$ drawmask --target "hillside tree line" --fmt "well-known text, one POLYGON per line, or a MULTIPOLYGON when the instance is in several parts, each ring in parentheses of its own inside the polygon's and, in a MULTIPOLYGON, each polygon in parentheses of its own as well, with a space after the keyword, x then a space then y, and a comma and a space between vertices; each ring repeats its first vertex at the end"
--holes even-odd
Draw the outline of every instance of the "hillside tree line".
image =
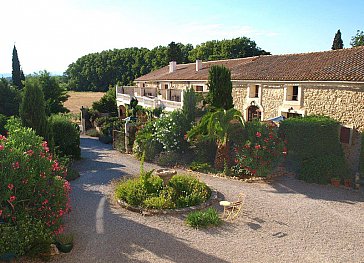
POLYGON ((79 91, 104 91, 108 90, 109 86, 113 86, 118 83, 122 85, 130 85, 136 78, 167 65, 171 61, 176 61, 178 64, 194 62, 197 58, 205 61, 223 59, 230 59, 270 54, 257 46, 255 42, 246 37, 234 38, 236 39, 217 41, 218 40, 208 41, 199 45, 194 48, 192 44, 186 44, 172 42, 167 46, 159 46, 150 50, 146 48, 129 48, 108 50, 83 56, 69 66, 64 75, 67 82, 68 89, 79 91))

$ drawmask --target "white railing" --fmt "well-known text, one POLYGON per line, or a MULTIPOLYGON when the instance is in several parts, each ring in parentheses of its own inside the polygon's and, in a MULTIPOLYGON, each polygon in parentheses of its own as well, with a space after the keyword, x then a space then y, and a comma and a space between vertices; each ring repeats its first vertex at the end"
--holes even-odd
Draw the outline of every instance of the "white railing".
MULTIPOLYGON (((134 97, 138 100, 138 105, 149 108, 154 108, 161 107, 167 111, 171 111, 182 108, 182 102, 157 98, 156 95, 157 89, 151 88, 141 88, 134 86, 116 86, 116 97, 117 101, 123 104, 130 104, 130 100, 134 97), (140 96, 140 93, 147 95, 145 96, 140 96)), ((181 91, 174 90, 170 93, 173 93, 171 99, 177 99, 181 98, 176 96, 181 94, 181 91)))

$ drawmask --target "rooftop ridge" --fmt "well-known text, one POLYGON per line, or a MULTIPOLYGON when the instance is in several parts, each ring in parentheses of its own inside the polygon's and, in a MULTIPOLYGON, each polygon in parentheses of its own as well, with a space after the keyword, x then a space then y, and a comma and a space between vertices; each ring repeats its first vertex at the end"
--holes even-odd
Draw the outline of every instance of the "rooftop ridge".
POLYGON ((360 46, 356 47, 346 48, 333 50, 317 51, 301 53, 294 53, 286 54, 268 55, 262 55, 259 57, 268 56, 294 56, 299 55, 316 54, 330 53, 337 52, 346 52, 350 50, 359 49, 364 49, 364 46, 360 46))

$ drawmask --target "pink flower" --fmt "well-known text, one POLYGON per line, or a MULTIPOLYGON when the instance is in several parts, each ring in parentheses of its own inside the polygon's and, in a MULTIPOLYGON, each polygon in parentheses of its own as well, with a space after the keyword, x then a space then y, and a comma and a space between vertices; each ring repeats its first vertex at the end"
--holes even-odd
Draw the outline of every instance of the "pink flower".
POLYGON ((10 183, 11 184, 8 184, 7 188, 8 186, 8 189, 12 190, 14 187, 14 185, 10 183))
POLYGON ((3 211, 4 210, 0 210, 0 217, 2 215, 3 211))
POLYGON ((31 156, 35 153, 34 152, 33 150, 29 150, 25 153, 28 154, 30 156, 31 156))
POLYGON ((0 151, 4 149, 4 146, 2 145, 0 145, 0 151))
POLYGON ((11 202, 15 201, 16 200, 16 196, 11 196, 9 200, 11 202))
POLYGON ((257 132, 256 135, 256 137, 260 138, 262 134, 259 132, 257 132))
POLYGON ((20 166, 18 161, 14 163, 13 162, 12 166, 14 170, 19 169, 20 166))
POLYGON ((255 150, 256 148, 257 150, 262 148, 261 147, 259 144, 255 146, 255 150))
POLYGON ((6 138, 6 137, 0 134, 0 140, 4 140, 5 142, 6 138))

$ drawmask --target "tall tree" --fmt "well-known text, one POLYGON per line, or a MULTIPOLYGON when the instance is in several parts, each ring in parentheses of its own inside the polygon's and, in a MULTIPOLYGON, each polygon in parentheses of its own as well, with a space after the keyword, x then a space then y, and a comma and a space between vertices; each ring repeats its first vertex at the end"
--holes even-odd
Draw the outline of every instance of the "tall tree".
POLYGON ((181 43, 177 44, 176 43, 172 41, 168 46, 166 53, 167 59, 170 63, 170 61, 175 61, 179 64, 182 63, 183 59, 183 56, 180 44, 181 43))
POLYGON ((18 89, 22 89, 23 87, 22 81, 25 80, 23 72, 22 72, 20 64, 16 47, 15 48, 15 44, 13 48, 12 61, 12 79, 13 83, 18 89))
POLYGON ((11 116, 18 115, 19 113, 19 105, 21 100, 20 91, 18 90, 14 87, 10 85, 8 81, 4 78, 0 78, 0 114, 2 114, 7 116, 11 116))
POLYGON ((343 46, 343 41, 341 37, 341 35, 340 28, 335 35, 332 46, 332 50, 343 49, 344 45, 343 46))
POLYGON ((26 80, 24 89, 23 98, 19 110, 22 121, 24 125, 31 128, 35 130, 37 134, 47 139, 48 136, 46 110, 43 92, 38 78, 30 78, 26 80))
POLYGON ((350 43, 352 47, 363 46, 364 46, 364 32, 359 30, 357 30, 357 34, 351 38, 351 42, 350 43))
POLYGON ((50 75, 50 73, 46 71, 40 71, 39 74, 35 74, 34 78, 39 78, 39 83, 44 95, 45 104, 46 108, 46 114, 49 115, 59 113, 63 113, 69 111, 62 105, 68 98, 67 91, 64 86, 60 86, 59 82, 56 77, 50 75))
POLYGON ((196 113, 196 106, 197 100, 196 95, 193 88, 188 88, 187 90, 183 91, 183 102, 182 111, 184 115, 185 115, 188 122, 191 123, 195 121, 196 113))
POLYGON ((215 65, 210 67, 209 71, 208 80, 209 91, 207 99, 211 107, 217 109, 223 109, 227 110, 233 108, 232 87, 231 77, 231 73, 229 69, 222 65, 215 65))

